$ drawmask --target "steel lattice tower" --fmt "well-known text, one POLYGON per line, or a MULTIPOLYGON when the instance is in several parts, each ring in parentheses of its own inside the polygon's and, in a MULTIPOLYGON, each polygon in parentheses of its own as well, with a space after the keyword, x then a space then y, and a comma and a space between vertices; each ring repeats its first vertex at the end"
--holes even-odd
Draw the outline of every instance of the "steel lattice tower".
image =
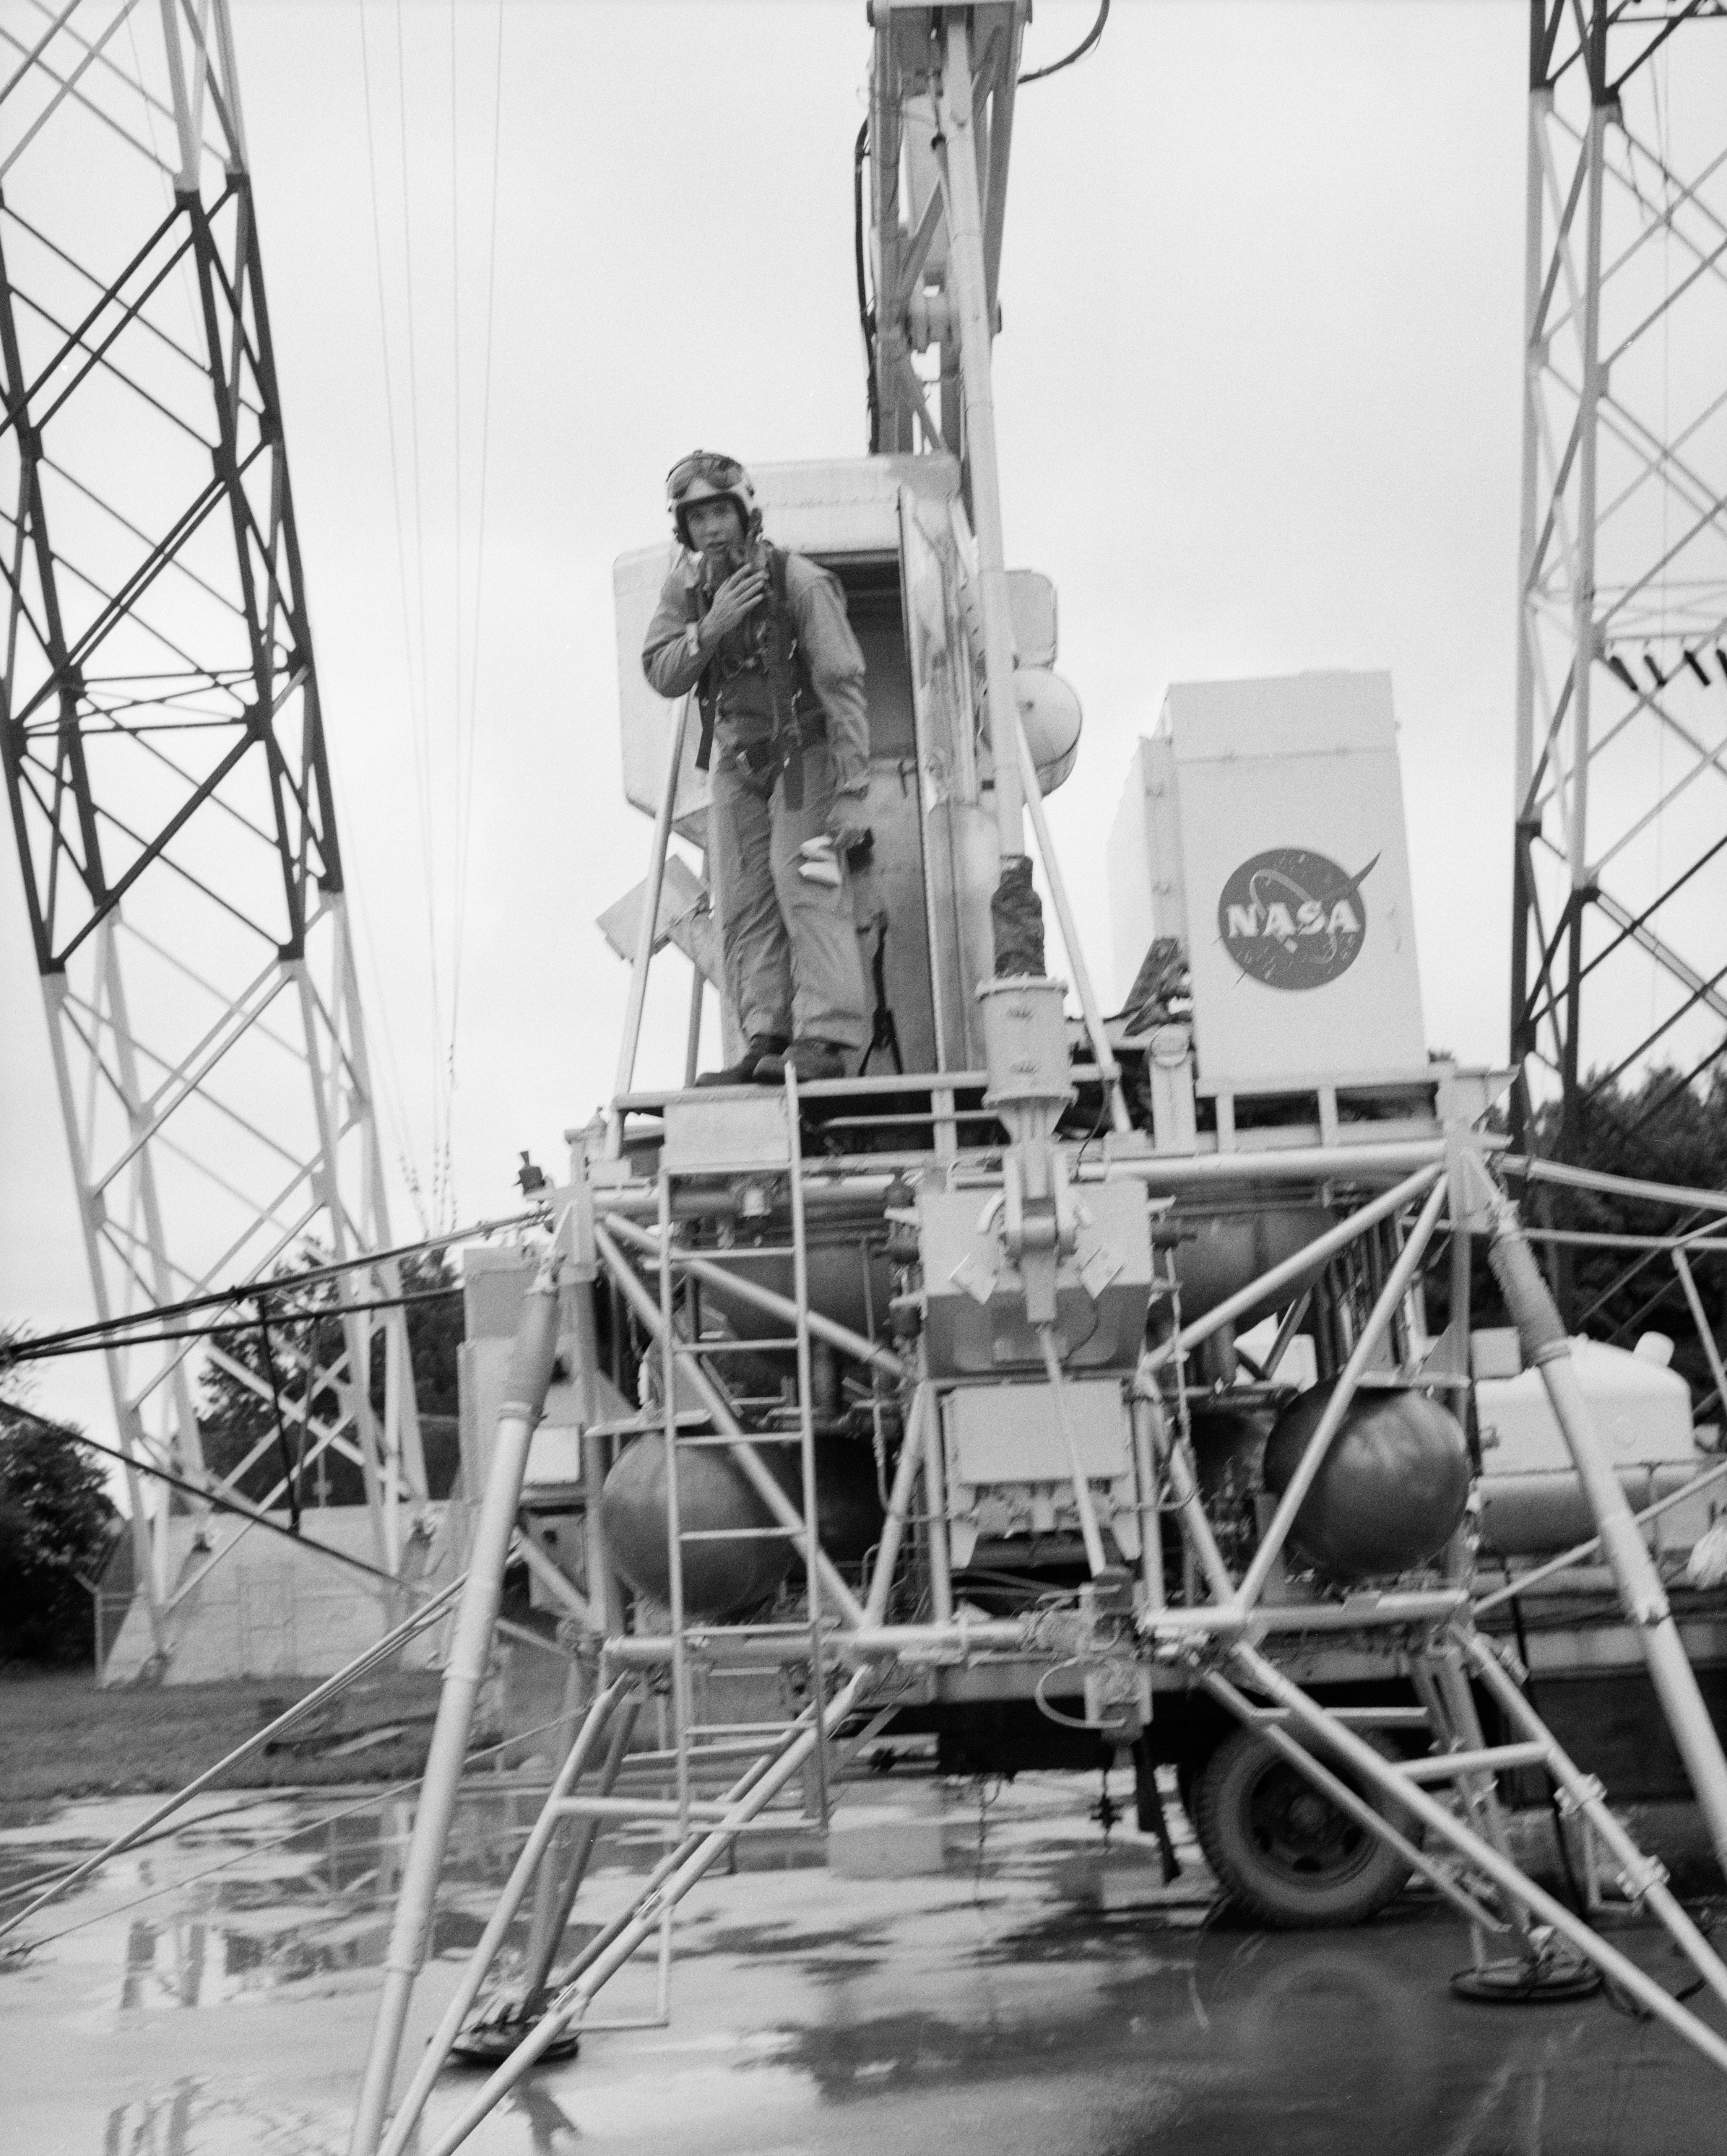
POLYGON ((1727 13, 1718 0, 1531 0, 1511 1052, 1524 1070, 1518 1123, 1558 1086, 1560 1153, 1576 1158, 1591 1086, 1670 1065, 1674 1076, 1645 1109, 1716 1065, 1727 1037, 1727 13))
MULTIPOLYGON (((0 94, 0 542, 4 547, 6 640, 0 702, 7 783, 99 1316, 106 1320, 268 1276, 312 1245, 337 1262, 390 1246, 386 1201, 226 0, 36 0, 35 17, 3 28, 10 69, 0 94)), ((304 1472, 331 1446, 363 1470, 379 1565, 399 1573, 427 1493, 402 1312, 346 1309, 300 1396, 333 1415, 288 1406, 304 1472), (387 1374, 382 1416, 368 1397, 377 1336, 387 1374)), ((129 1457, 203 1480, 190 1340, 109 1353, 120 1437, 129 1457)), ((174 1609, 233 1538, 172 1575, 167 1502, 135 1466, 129 1474, 136 1553, 158 1654, 172 1651, 174 1609)), ((393 1264, 346 1275, 345 1305, 400 1296, 393 1264)), ((212 1341, 214 1360, 262 1395, 260 1378, 212 1341)))

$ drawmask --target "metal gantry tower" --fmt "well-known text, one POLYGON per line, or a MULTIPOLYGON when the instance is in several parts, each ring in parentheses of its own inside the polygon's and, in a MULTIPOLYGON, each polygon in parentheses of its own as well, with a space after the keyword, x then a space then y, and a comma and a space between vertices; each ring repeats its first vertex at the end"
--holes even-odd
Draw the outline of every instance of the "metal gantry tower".
POLYGON ((993 334, 999 321, 998 293, 1016 93, 1027 8, 994 5, 945 27, 938 41, 927 8, 882 8, 878 14, 867 136, 871 175, 871 228, 874 295, 869 316, 872 451, 945 451, 963 458, 967 449, 961 382, 965 264, 954 260, 951 216, 981 233, 983 290, 976 299, 993 334), (962 203, 953 204, 945 157, 951 141, 966 139, 972 148, 976 182, 963 182, 962 203))
MULTIPOLYGON (((0 708, 7 784, 98 1313, 105 1321, 270 1276, 310 1248, 336 1263, 390 1246, 385 1189, 284 437, 227 0, 40 0, 0 25, 8 68, 0 93, 0 525, 6 626, 0 708)), ((401 1295, 394 1265, 346 1274, 323 1350, 274 1404, 277 1431, 212 1490, 221 1491, 277 1445, 308 1475, 327 1447, 359 1464, 372 1508, 374 1562, 398 1573, 427 1493, 402 1310, 365 1308, 401 1295)), ((237 1383, 269 1399, 263 1378, 215 1340, 110 1348, 108 1366, 129 1476, 137 1568, 158 1656, 172 1654, 177 1607, 233 1541, 232 1522, 199 1521, 189 1554, 145 1467, 153 1463, 204 1484, 194 1357, 201 1345, 237 1383)))
POLYGON ((1511 1048, 1525 1072, 1519 1122, 1558 1088, 1560 1152, 1576 1158, 1591 1086, 1662 1066, 1673 1074, 1644 1098, 1647 1113, 1715 1065, 1727 1043, 1727 13, 1718 0, 1530 0, 1525 398, 1521 494, 1511 1048))

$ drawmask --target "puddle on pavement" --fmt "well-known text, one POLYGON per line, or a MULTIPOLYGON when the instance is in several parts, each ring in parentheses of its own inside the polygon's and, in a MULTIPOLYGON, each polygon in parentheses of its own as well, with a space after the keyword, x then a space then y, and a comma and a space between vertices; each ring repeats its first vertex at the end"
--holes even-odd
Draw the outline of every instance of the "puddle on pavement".
MULTIPOLYGON (((1043 2156, 1129 2156, 1179 2144, 1184 2156, 1236 2152, 1263 2127, 1285 2156, 1453 2148, 1463 2156, 1515 2146, 1530 2116, 1577 2123, 1577 2150, 1673 2149, 1671 2105, 1703 2100, 1697 2068, 1675 2045, 1596 2004, 1525 2015, 1458 2005, 1444 1980, 1466 1953, 1460 1928, 1413 1900, 1352 1934, 1262 1935, 1207 1917, 1201 1874, 1165 1907, 1089 1906, 1076 1890, 1099 1852, 1077 1789, 1065 1807, 1033 1789, 992 1815, 981 1870, 957 1807, 955 1854, 945 1874, 889 1881, 781 1876, 773 1863, 697 1891, 679 1923, 671 2028, 589 2037, 578 2061, 536 2075, 475 2140, 476 2156, 577 2156, 578 2149, 775 2153, 1038 2147, 1043 2156), (910 2138, 871 2138, 877 2117, 919 2121, 910 2138), (1586 2138, 1590 2120, 1634 2118, 1627 2135, 1586 2138)), ((19 2009, 44 2037, 9 2094, 54 2129, 16 2145, 107 2156, 339 2156, 413 1813, 404 1799, 332 1801, 323 1791, 301 1799, 223 1793, 182 1833, 119 1858, 29 1926, 42 1944, 0 1979, 0 2010, 19 2009), (84 2046, 105 2080, 86 2089, 64 2064, 84 2046)), ((538 1790, 470 1792, 459 1806, 431 1952, 448 1964, 472 1944, 538 1810, 538 1790)), ((0 1827, 0 1879, 18 1879, 86 1854, 151 1808, 146 1799, 69 1804, 0 1827)), ((643 1837, 595 1873, 596 1904, 608 1910, 662 1845, 643 1837)), ((645 1964, 600 2004, 601 2017, 633 2015, 653 1991, 645 1964)), ((474 2083, 447 2076, 432 2112, 448 2119, 474 2083)), ((1160 1871, 1142 1847, 1145 1891, 1156 1896, 1160 1871)), ((1573 2148, 1550 2135, 1529 2149, 1573 2148)))
MULTIPOLYGON (((91 1932, 109 1943, 114 2003, 124 2012, 206 2007, 295 1992, 381 1964, 413 1822, 413 1803, 389 1796, 333 1806, 321 1791, 303 1798, 224 1796, 108 1862, 33 1918, 23 1936, 41 1943, 28 1955, 0 1964, 14 1972, 58 1953, 62 1934, 80 1937, 75 1959, 88 1974, 91 1932)), ((466 1793, 454 1821, 430 1949, 433 1958, 470 1950, 539 1811, 542 1789, 466 1793)), ((0 1892, 37 1882, 88 1856, 149 1812, 154 1799, 37 1805, 0 1828, 0 1892)), ((739 1848, 737 1872, 802 1871, 821 1858, 807 1843, 763 1836, 739 1848)), ((630 1832, 610 1839, 595 1881, 651 1868, 665 1845, 656 1835, 630 1832)))
MULTIPOLYGON (((118 2005, 124 2010, 207 2006, 302 1985, 324 1974, 375 1965, 380 1960, 413 1820, 411 1804, 387 1799, 332 1808, 323 1798, 223 1803, 175 1831, 114 1858, 32 1919, 24 1935, 42 1943, 28 1960, 54 1953, 59 1935, 99 1931, 113 1942, 118 2005)), ((469 1796, 458 1806, 432 1952, 454 1953, 472 1946, 539 1808, 535 1793, 469 1796)), ((0 1887, 42 1876, 88 1856, 149 1809, 144 1799, 133 1805, 71 1804, 25 1829, 0 1830, 0 1887)))

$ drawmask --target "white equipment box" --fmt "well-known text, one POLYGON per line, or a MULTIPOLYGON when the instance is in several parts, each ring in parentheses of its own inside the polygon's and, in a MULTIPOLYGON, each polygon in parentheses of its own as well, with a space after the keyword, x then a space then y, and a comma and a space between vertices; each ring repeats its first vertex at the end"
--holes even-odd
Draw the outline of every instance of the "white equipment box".
POLYGON ((1390 676, 1338 672, 1273 680, 1172 685, 1156 735, 1141 742, 1109 844, 1109 886, 1120 988, 1125 990, 1155 937, 1179 937, 1191 968, 1198 1081, 1202 1092, 1407 1079, 1427 1064, 1390 676))

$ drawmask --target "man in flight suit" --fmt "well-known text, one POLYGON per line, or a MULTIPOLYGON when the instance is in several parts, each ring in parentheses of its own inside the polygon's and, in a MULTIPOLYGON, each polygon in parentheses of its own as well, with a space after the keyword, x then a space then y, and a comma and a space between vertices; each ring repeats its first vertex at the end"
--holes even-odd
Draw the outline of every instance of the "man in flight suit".
POLYGON ((702 721, 697 767, 712 772, 707 861, 720 920, 727 986, 747 1045, 739 1061, 697 1081, 705 1086, 782 1082, 787 1061, 802 1081, 841 1076, 869 1040, 864 978, 846 870, 848 855, 867 844, 868 726, 864 663, 836 578, 806 559, 767 543, 748 472, 732 459, 697 450, 668 475, 668 506, 684 552, 669 575, 643 644, 643 668, 651 686, 669 699, 694 690, 702 721))

